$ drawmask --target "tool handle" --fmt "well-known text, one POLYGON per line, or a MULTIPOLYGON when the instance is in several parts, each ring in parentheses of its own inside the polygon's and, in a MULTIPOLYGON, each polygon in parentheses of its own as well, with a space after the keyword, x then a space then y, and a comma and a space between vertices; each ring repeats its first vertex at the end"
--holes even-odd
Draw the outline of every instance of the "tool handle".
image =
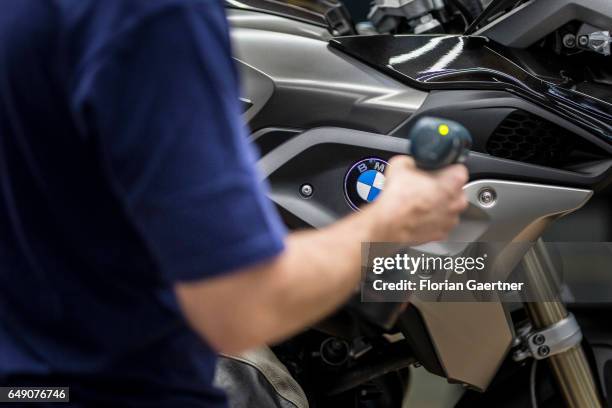
POLYGON ((425 116, 418 119, 412 127, 409 133, 409 137, 411 142, 409 154, 413 157, 418 167, 427 170, 433 170, 442 168, 452 164, 464 162, 469 154, 469 150, 472 144, 472 138, 470 132, 461 124, 455 121, 429 116, 425 116))

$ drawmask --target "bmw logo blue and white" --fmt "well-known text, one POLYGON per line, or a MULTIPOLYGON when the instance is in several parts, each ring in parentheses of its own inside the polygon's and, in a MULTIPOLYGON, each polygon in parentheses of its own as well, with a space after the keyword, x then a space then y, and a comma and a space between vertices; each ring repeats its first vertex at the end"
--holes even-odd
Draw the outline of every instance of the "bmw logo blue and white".
POLYGON ((357 210, 363 205, 374 201, 380 193, 384 187, 385 179, 384 171, 388 165, 387 161, 377 158, 366 158, 354 164, 348 171, 345 177, 344 184, 344 190, 347 201, 352 208, 357 210))

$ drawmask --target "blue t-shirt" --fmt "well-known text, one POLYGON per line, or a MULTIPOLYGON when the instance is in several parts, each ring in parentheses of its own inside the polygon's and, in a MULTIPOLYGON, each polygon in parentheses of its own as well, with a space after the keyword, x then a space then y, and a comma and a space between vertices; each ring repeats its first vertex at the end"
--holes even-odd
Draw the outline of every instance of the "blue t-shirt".
POLYGON ((187 326, 172 289, 174 283, 204 279, 269 259, 282 251, 283 227, 254 170, 255 157, 241 122, 237 73, 232 61, 227 25, 221 0, 1 0, 0 5, 0 385, 71 385, 71 400, 95 406, 222 407, 225 397, 211 386, 215 362, 214 352, 187 326))

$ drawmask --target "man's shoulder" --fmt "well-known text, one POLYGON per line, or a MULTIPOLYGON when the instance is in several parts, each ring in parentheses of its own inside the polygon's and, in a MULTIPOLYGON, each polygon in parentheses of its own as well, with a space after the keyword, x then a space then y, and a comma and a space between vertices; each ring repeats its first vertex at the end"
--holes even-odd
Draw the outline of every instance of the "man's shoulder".
POLYGON ((129 22, 154 15, 159 13, 170 12, 177 9, 193 9, 204 8, 210 10, 223 10, 223 0, 106 0, 102 1, 98 0, 60 0, 56 4, 58 5, 60 14, 64 16, 67 23, 81 23, 85 20, 105 21, 114 24, 116 29, 123 23, 129 22))
POLYGON ((102 1, 98 0, 60 0, 56 3, 62 10, 74 11, 78 13, 85 11, 96 11, 101 15, 108 14, 108 12, 123 14, 132 16, 137 15, 145 15, 177 7, 185 7, 189 8, 194 7, 223 8, 223 0, 106 0, 102 1))
POLYGON ((0 4, 0 28, 9 28, 13 31, 15 27, 24 26, 26 22, 31 21, 33 27, 38 27, 38 31, 56 29, 61 32, 68 33, 87 28, 91 30, 101 30, 106 29, 116 32, 125 26, 159 13, 170 12, 177 9, 184 9, 203 10, 218 16, 223 9, 224 5, 223 0, 78 0, 57 0, 53 2, 41 2, 37 0, 2 0, 0 4))
POLYGON ((67 35, 63 37, 69 43, 74 63, 82 67, 105 56, 112 50, 128 41, 138 29, 151 25, 151 21, 168 22, 164 25, 181 23, 177 16, 189 13, 196 13, 207 21, 212 18, 217 24, 225 24, 225 18, 223 0, 69 0, 58 0, 62 29, 67 35))

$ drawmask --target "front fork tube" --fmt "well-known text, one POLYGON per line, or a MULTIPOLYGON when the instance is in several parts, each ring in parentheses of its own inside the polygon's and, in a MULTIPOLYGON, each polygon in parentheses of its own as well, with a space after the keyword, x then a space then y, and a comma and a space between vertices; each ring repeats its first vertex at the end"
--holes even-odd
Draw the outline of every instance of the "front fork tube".
MULTIPOLYGON (((569 316, 567 310, 554 287, 555 278, 556 274, 548 252, 541 238, 527 253, 522 262, 527 278, 527 282, 539 299, 548 299, 542 302, 527 302, 525 306, 533 326, 537 330, 552 326, 569 316)), ((602 406, 592 372, 580 343, 571 348, 547 358, 568 408, 598 408, 602 406)))

